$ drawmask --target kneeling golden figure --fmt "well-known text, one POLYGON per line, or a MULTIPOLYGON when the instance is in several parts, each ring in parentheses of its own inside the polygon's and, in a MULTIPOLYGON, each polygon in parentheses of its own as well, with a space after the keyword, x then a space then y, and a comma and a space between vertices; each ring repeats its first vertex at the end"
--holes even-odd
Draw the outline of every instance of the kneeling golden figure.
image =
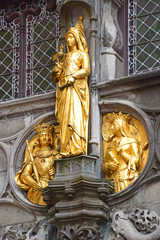
POLYGON ((134 182, 144 167, 147 159, 148 151, 148 142, 147 137, 145 131, 143 127, 139 121, 128 114, 116 113, 109 113, 103 117, 103 126, 102 130, 104 150, 104 159, 103 170, 105 174, 105 177, 109 179, 114 181, 114 187, 116 193, 124 189, 134 182))
POLYGON ((46 205, 46 204, 43 200, 42 194, 41 193, 41 189, 47 186, 49 180, 53 180, 54 172, 55 172, 55 168, 53 167, 54 161, 57 155, 57 151, 53 149, 53 141, 52 130, 54 126, 47 125, 44 123, 41 125, 39 125, 35 127, 35 131, 38 133, 29 141, 31 142, 26 141, 27 145, 25 153, 25 160, 24 160, 22 169, 16 174, 15 179, 16 182, 18 186, 24 190, 28 190, 27 195, 28 200, 35 204, 42 205, 46 205))

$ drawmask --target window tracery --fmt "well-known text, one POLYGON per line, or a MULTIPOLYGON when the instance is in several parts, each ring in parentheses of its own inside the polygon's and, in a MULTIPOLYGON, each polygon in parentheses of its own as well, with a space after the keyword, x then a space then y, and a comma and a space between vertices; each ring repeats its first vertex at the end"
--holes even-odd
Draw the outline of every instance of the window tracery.
MULTIPOLYGON (((55 86, 50 80, 50 73, 53 66, 51 64, 52 54, 57 50, 59 35, 59 24, 60 20, 58 12, 53 11, 47 11, 47 0, 41 0, 38 4, 40 8, 40 12, 37 16, 36 12, 32 14, 32 4, 27 3, 21 3, 17 8, 15 5, 11 12, 7 14, 14 15, 12 20, 7 22, 6 12, 3 10, 0 11, 0 37, 1 52, 0 56, 1 64, 0 77, 1 81, 0 92, 0 100, 3 101, 21 97, 25 97, 43 93, 55 90, 55 86), (28 16, 23 17, 24 14, 28 16)), ((33 4, 36 4, 33 0, 33 4)))
POLYGON ((160 24, 159 19, 160 9, 159 0, 129 0, 128 7, 128 75, 159 69, 160 67, 159 60, 160 52, 159 48, 160 44, 160 24))

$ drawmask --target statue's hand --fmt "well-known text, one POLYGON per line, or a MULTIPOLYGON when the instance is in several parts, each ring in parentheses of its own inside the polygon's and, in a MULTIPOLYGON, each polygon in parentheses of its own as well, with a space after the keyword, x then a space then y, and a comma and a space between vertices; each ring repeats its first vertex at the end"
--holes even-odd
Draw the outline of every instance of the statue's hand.
POLYGON ((110 172, 110 173, 116 170, 117 170, 118 166, 118 164, 116 163, 111 162, 107 163, 104 163, 103 166, 103 171, 107 173, 110 172))
POLYGON ((63 66, 64 65, 60 62, 57 62, 56 64, 56 68, 59 70, 61 70, 63 66))
POLYGON ((62 72, 62 64, 58 62, 57 62, 55 67, 52 69, 50 77, 51 79, 52 80, 57 83, 59 80, 59 78, 62 72))
POLYGON ((33 190, 36 191, 37 190, 41 190, 42 188, 41 184, 38 184, 36 181, 33 186, 33 190))
POLYGON ((52 150, 52 155, 55 156, 59 153, 58 152, 57 150, 52 150))
POLYGON ((69 77, 67 81, 69 85, 75 82, 75 78, 71 76, 72 77, 69 77))

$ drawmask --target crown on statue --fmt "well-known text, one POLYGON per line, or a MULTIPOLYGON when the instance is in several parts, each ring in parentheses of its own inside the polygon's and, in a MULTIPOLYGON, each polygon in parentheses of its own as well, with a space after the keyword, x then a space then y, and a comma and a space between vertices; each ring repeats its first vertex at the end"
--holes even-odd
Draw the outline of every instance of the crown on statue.
POLYGON ((42 123, 40 126, 40 124, 34 127, 35 131, 38 133, 43 132, 41 131, 50 132, 52 133, 54 126, 55 125, 48 125, 50 124, 46 125, 45 123, 42 123))
POLYGON ((110 119, 111 120, 113 121, 117 119, 117 120, 121 120, 119 119, 129 122, 131 120, 132 116, 129 114, 124 114, 121 112, 117 113, 113 112, 114 113, 108 113, 107 115, 110 119))
POLYGON ((121 112, 117 113, 113 113, 113 115, 115 119, 117 118, 120 119, 118 118, 122 119, 127 120, 131 118, 131 115, 129 114, 124 114, 121 112))

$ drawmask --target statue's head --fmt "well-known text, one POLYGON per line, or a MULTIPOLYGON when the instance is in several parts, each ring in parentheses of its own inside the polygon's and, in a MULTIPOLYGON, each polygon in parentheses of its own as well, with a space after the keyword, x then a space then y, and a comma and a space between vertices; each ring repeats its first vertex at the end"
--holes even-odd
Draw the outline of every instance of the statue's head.
POLYGON ((37 132, 39 140, 39 144, 42 146, 53 145, 53 136, 52 132, 54 127, 54 125, 47 125, 44 123, 41 125, 35 126, 35 131, 37 132))
POLYGON ((110 130, 111 134, 117 135, 117 133, 121 133, 124 136, 128 136, 128 131, 129 133, 128 126, 128 125, 131 119, 131 116, 128 114, 122 114, 121 112, 119 113, 113 113, 113 121, 110 127, 110 130))
POLYGON ((68 33, 66 36, 66 44, 68 49, 71 47, 77 46, 77 50, 78 48, 77 42, 75 37, 72 33, 68 33))
MULTIPOLYGON (((69 49, 68 42, 68 38, 69 38, 73 35, 75 40, 72 40, 72 43, 76 41, 77 47, 80 51, 81 50, 88 52, 88 49, 86 40, 84 32, 84 29, 82 21, 83 21, 83 17, 81 16, 80 15, 78 21, 75 26, 76 27, 71 27, 68 32, 67 32, 65 37, 67 46, 67 50, 70 51, 69 49)), ((73 37, 71 38, 73 39, 73 37)))

